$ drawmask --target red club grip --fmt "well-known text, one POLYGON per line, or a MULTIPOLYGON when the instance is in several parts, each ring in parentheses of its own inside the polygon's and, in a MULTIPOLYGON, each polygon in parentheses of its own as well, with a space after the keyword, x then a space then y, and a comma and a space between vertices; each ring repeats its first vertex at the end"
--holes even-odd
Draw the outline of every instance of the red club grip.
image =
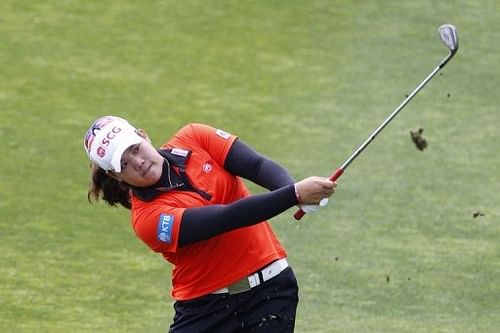
POLYGON ((305 212, 301 209, 300 208, 295 212, 294 217, 297 220, 301 220, 302 218, 305 214, 305 212))
POLYGON ((334 172, 330 178, 331 181, 335 181, 343 174, 344 170, 340 168, 337 168, 335 172, 334 172))
MULTIPOLYGON (((332 181, 336 181, 343 173, 343 169, 341 168, 337 168, 335 172, 331 175, 329 179, 332 181)), ((305 212, 301 209, 299 208, 294 215, 294 217, 296 220, 300 220, 305 214, 305 212)))

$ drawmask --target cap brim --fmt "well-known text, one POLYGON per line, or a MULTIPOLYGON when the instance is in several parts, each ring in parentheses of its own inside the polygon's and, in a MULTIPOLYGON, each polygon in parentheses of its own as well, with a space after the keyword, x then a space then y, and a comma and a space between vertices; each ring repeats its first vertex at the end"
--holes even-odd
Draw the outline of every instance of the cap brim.
POLYGON ((129 147, 133 145, 138 144, 144 141, 144 139, 135 133, 131 135, 125 137, 120 140, 120 142, 116 148, 111 160, 111 166, 113 170, 114 171, 118 173, 122 172, 121 171, 121 159, 123 154, 129 147))

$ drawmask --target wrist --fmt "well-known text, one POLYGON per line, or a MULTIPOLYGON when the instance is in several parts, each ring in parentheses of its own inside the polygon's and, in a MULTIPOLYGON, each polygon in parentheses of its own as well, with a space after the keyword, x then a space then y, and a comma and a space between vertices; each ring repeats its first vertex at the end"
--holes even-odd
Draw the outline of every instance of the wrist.
POLYGON ((300 202, 300 195, 298 190, 297 183, 296 183, 292 186, 294 186, 294 191, 297 202, 298 205, 300 202))

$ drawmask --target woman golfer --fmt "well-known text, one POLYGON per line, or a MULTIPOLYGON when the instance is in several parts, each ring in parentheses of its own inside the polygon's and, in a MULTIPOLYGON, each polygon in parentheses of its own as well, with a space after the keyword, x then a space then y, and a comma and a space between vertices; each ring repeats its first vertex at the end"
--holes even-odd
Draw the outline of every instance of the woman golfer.
POLYGON ((105 116, 96 120, 89 128, 84 139, 84 146, 93 166, 89 192, 90 202, 101 198, 111 205, 119 204, 131 210, 132 226, 137 236, 151 249, 160 254, 173 265, 171 294, 175 301, 175 316, 169 332, 293 332, 298 298, 298 288, 295 276, 286 259, 286 253, 267 220, 297 205, 309 211, 317 208, 321 200, 333 195, 335 184, 324 177, 312 177, 296 182, 282 166, 257 152, 233 135, 206 125, 190 124, 183 127, 158 149, 153 146, 145 132, 132 126, 124 119, 112 116, 105 116), (251 181, 269 190, 263 194, 251 195, 241 178, 251 181))

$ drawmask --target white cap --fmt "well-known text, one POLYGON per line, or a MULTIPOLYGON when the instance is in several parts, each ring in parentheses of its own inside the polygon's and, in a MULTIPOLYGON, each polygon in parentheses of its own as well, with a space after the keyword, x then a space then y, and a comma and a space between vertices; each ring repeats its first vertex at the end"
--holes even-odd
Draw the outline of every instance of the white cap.
POLYGON ((84 138, 84 147, 90 160, 106 171, 111 170, 118 173, 121 172, 121 159, 122 155, 126 149, 135 144, 141 143, 145 140, 137 134, 136 129, 128 123, 125 119, 113 116, 105 116, 96 120, 89 128, 84 138))

